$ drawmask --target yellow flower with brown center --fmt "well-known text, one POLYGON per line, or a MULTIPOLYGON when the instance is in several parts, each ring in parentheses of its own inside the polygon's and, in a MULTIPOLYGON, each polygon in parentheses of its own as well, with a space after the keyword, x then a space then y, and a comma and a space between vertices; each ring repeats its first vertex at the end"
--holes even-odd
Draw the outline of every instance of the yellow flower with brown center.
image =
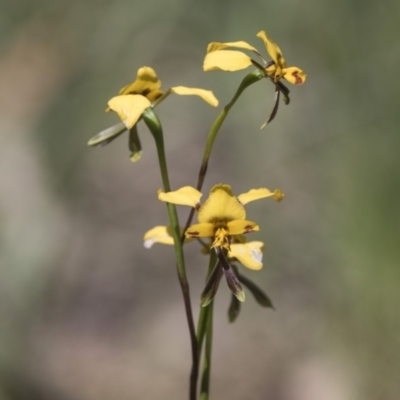
MULTIPOLYGON (((138 70, 137 78, 134 82, 124 87, 120 90, 119 95, 110 99, 108 103, 109 108, 117 113, 128 129, 132 128, 136 123, 146 108, 151 107, 153 102, 166 94, 160 90, 161 82, 152 68, 148 67, 143 67, 138 70)), ((209 104, 215 107, 218 105, 218 101, 211 91, 197 88, 192 88, 181 86, 169 88, 168 93, 174 93, 180 95, 195 95, 200 97, 209 104)))
MULTIPOLYGON (((263 268, 262 260, 263 256, 262 249, 264 247, 264 243, 260 241, 252 241, 248 242, 232 243, 231 242, 228 254, 228 259, 236 259, 244 266, 252 270, 259 270, 263 268)), ((143 235, 144 247, 150 248, 157 243, 168 245, 174 245, 174 240, 172 236, 170 228, 166 226, 156 226, 148 231, 143 235)), ((209 246, 205 244, 205 254, 209 254, 209 246)), ((193 238, 186 238, 185 243, 193 240, 193 238)))
POLYGON ((263 58, 261 54, 257 49, 246 42, 242 41, 222 43, 218 42, 213 42, 208 45, 207 50, 207 54, 204 59, 203 68, 206 71, 218 70, 229 71, 236 71, 244 69, 250 66, 255 66, 268 78, 276 85, 276 99, 274 108, 267 122, 268 123, 273 119, 277 112, 279 101, 279 96, 282 91, 285 103, 289 104, 289 91, 285 85, 280 81, 283 78, 292 84, 299 85, 305 82, 306 78, 306 74, 298 67, 287 67, 286 61, 278 45, 267 36, 266 32, 262 30, 257 35, 263 42, 267 52, 272 60, 268 62, 263 58), (226 49, 238 49, 249 50, 255 53, 261 61, 261 63, 253 59, 242 51, 226 49))
MULTIPOLYGON (((240 237, 244 234, 260 230, 258 224, 252 221, 247 220, 244 205, 255 200, 271 197, 277 201, 281 201, 285 195, 278 189, 273 192, 266 188, 253 189, 236 197, 233 193, 230 185, 218 184, 211 188, 209 196, 203 205, 199 205, 202 193, 193 187, 187 186, 175 191, 165 192, 159 190, 158 195, 159 200, 174 204, 191 206, 197 210, 198 223, 190 226, 185 232, 185 238, 212 238, 211 249, 214 249, 218 261, 210 275, 201 297, 201 306, 205 307, 211 302, 217 291, 222 276, 225 275, 228 286, 237 299, 242 302, 245 300, 245 294, 237 275, 229 262, 229 252, 235 258, 246 261, 245 251, 252 250, 245 247, 236 247, 230 244, 236 239, 240 242, 240 237)), ((251 268, 259 270, 262 266, 260 259, 254 263, 247 265, 251 268)), ((260 247, 258 243, 253 249, 259 257, 260 247)), ((165 231, 160 231, 163 241, 165 242, 165 231)))
POLYGON ((148 108, 156 105, 170 94, 173 93, 180 95, 196 95, 215 108, 219 104, 212 91, 198 88, 193 88, 182 86, 178 86, 172 87, 165 92, 161 90, 161 82, 152 68, 144 66, 138 70, 136 80, 122 88, 117 96, 111 98, 108 102, 107 112, 112 110, 117 113, 123 124, 119 124, 100 132, 88 141, 88 146, 94 146, 108 144, 126 130, 132 130, 141 117, 144 111, 148 108))
POLYGON ((278 189, 273 192, 266 188, 253 189, 236 197, 232 192, 231 186, 224 184, 216 184, 210 191, 208 199, 200 206, 201 192, 192 187, 187 186, 175 191, 166 193, 159 191, 158 196, 159 200, 175 204, 190 206, 196 208, 197 214, 198 224, 193 224, 186 230, 185 235, 188 238, 202 238, 209 237, 213 239, 212 248, 217 247, 230 251, 230 237, 244 234, 260 230, 257 223, 247 220, 244 205, 250 202, 263 198, 271 197, 278 201, 282 200, 284 196, 282 192, 278 189))

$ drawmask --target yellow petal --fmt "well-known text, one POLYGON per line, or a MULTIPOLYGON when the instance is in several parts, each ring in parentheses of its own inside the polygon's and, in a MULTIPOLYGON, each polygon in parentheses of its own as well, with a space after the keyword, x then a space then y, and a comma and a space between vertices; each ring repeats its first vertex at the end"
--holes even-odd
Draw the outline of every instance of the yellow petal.
POLYGON ((204 71, 218 70, 231 71, 236 71, 244 69, 252 65, 252 59, 244 53, 239 51, 227 50, 218 50, 207 54, 204 60, 203 67, 204 71))
POLYGON ((207 237, 213 237, 214 235, 215 227, 213 223, 201 223, 199 224, 194 224, 189 227, 185 232, 185 236, 190 238, 207 237))
POLYGON ((174 240, 170 233, 170 228, 165 226, 157 226, 146 232, 143 239, 144 241, 144 247, 149 248, 155 243, 159 243, 163 244, 172 245, 174 244, 174 240))
POLYGON ((259 270, 263 268, 262 260, 263 254, 261 249, 264 247, 264 243, 260 241, 254 241, 246 243, 236 243, 230 245, 230 250, 228 254, 228 258, 235 258, 242 264, 246 267, 253 270, 259 270))
POLYGON ((255 52, 258 54, 258 50, 246 42, 242 41, 238 41, 236 42, 229 42, 225 43, 215 42, 210 43, 207 48, 207 53, 228 48, 237 48, 250 50, 255 52))
POLYGON ((273 192, 266 188, 260 188, 258 189, 252 189, 246 193, 244 193, 238 196, 238 201, 239 199, 240 203, 244 205, 252 201, 268 197, 273 197, 276 201, 280 201, 282 200, 284 196, 282 192, 278 189, 277 189, 273 192))
MULTIPOLYGON (((174 240, 170 228, 166 226, 157 226, 146 232, 143 239, 144 241, 144 247, 148 248, 152 247, 153 244, 157 243, 169 245, 174 245, 174 240)), ((185 238, 185 243, 192 241, 193 240, 189 238, 185 238)), ((181 228, 181 233, 183 230, 181 228)))
POLYGON ((120 95, 131 94, 141 94, 146 97, 152 92, 159 91, 161 86, 161 82, 158 78, 155 72, 152 68, 144 66, 138 70, 136 80, 130 84, 122 88, 119 93, 120 95))
POLYGON ((271 58, 279 68, 286 68, 286 62, 278 45, 268 38, 266 32, 262 30, 256 34, 258 38, 262 39, 265 45, 267 51, 271 58))
POLYGON ((212 222, 220 220, 228 221, 235 220, 243 220, 246 215, 245 209, 233 194, 230 186, 228 185, 219 184, 214 186, 211 190, 208 198, 200 208, 198 212, 198 220, 200 223, 207 222, 212 222))
POLYGON ((196 88, 191 88, 183 86, 176 86, 178 87, 173 87, 171 88, 171 92, 172 92, 179 95, 195 95, 200 97, 209 104, 214 107, 217 107, 219 103, 217 99, 214 95, 212 91, 196 88))
POLYGON ((120 95, 113 98, 109 100, 108 104, 111 110, 115 111, 128 129, 130 129, 134 126, 141 116, 145 109, 151 106, 150 101, 145 97, 141 95, 120 95))
POLYGON ((246 220, 234 220, 227 223, 227 227, 230 236, 235 235, 239 235, 252 232, 259 231, 259 225, 254 222, 246 220))
POLYGON ((185 186, 175 191, 165 193, 160 189, 158 192, 158 199, 161 201, 179 205, 185 205, 196 208, 199 204, 200 200, 203 194, 194 188, 189 186, 185 186))
POLYGON ((293 84, 297 85, 302 84, 305 82, 306 78, 307 75, 300 69, 296 67, 290 67, 282 70, 283 76, 287 81, 293 84))

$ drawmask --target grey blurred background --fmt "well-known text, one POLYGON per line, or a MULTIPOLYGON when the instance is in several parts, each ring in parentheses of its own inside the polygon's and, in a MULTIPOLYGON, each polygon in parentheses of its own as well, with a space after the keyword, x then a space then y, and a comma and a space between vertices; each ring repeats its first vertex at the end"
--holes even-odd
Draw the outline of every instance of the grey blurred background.
MULTIPOLYGON (((267 242, 262 272, 243 271, 270 294, 277 311, 261 309, 249 294, 238 321, 231 326, 226 319, 230 295, 223 282, 216 299, 212 399, 309 400, 398 399, 400 390, 399 239, 400 116, 399 112, 400 8, 399 1, 215 1, 41 0, 0 1, 0 21, 0 266, 0 399, 186 399, 190 361, 189 337, 171 247, 142 248, 142 234, 154 225, 167 223, 165 208, 155 197, 161 184, 153 140, 142 123, 138 126, 144 149, 141 162, 131 164, 125 135, 105 148, 91 149, 85 145, 90 136, 118 121, 116 115, 103 113, 107 100, 135 77, 137 69, 145 64, 156 69, 164 87, 183 85, 212 89, 224 106, 246 73, 202 72, 202 62, 208 42, 245 40, 264 51, 256 33, 264 28, 283 50, 289 65, 301 67, 309 76, 305 85, 292 89, 292 105, 282 106, 275 121, 263 131, 258 130, 272 107, 273 87, 265 80, 246 90, 221 130, 212 155, 205 190, 218 182, 230 183, 237 194, 254 187, 282 188, 286 195, 284 202, 260 201, 247 206, 249 218, 258 221, 263 229, 251 237, 267 242)), ((198 99, 172 96, 156 110, 163 122, 173 188, 195 183, 207 131, 217 112, 198 99)), ((186 256, 195 316, 208 262, 193 243, 187 246, 186 256)), ((188 210, 182 208, 180 216, 185 220, 188 210)))

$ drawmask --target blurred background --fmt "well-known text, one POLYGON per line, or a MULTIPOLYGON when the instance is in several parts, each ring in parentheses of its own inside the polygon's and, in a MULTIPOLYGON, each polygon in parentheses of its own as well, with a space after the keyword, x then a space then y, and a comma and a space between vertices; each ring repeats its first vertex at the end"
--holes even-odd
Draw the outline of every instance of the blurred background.
MULTIPOLYGON (((215 302, 215 332, 211 390, 213 399, 336 400, 397 400, 400 392, 399 241, 400 116, 399 111, 400 3, 394 0, 337 2, 321 1, 187 1, 21 0, 17 2, 1 0, 0 27, 0 272, 0 399, 63 399, 70 400, 187 398, 190 357, 189 336, 171 247, 158 245, 147 251, 142 245, 143 233, 155 225, 168 223, 164 205, 157 200, 156 191, 161 185, 154 142, 142 122, 138 125, 144 151, 139 163, 130 162, 126 134, 105 148, 87 148, 88 138, 118 121, 117 115, 104 113, 107 100, 135 78, 137 69, 144 65, 155 68, 166 89, 177 84, 212 89, 223 105, 228 102, 246 72, 202 72, 202 62, 208 42, 244 40, 265 51, 255 33, 264 28, 281 47, 289 65, 300 66, 309 76, 304 86, 290 87, 292 104, 281 107, 274 123, 259 131, 273 104, 273 86, 264 80, 246 90, 224 124, 214 147, 204 190, 219 182, 230 183, 237 195, 254 187, 281 188, 287 196, 281 204, 263 200, 247 206, 248 217, 259 222, 262 230, 251 237, 266 242, 263 271, 241 271, 267 291, 277 310, 261 309, 249 294, 236 323, 228 324, 229 291, 223 281, 215 302)), ((172 187, 195 184, 208 128, 218 112, 196 98, 171 97, 156 109, 164 127, 172 187)), ((186 257, 195 317, 208 263, 195 245, 189 244, 186 257)), ((185 220, 188 210, 183 208, 180 215, 185 220)))

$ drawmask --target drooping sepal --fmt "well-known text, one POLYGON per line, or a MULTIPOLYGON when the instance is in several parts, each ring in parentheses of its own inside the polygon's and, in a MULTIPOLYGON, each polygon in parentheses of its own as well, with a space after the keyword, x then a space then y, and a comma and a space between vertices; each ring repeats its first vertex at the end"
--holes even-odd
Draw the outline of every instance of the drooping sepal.
POLYGON ((262 307, 275 309, 271 300, 267 294, 258 286, 252 281, 248 278, 238 272, 237 268, 234 265, 233 269, 234 268, 241 283, 251 292, 258 304, 262 306, 262 307))
POLYGON ((230 323, 233 323, 237 318, 240 312, 241 308, 241 303, 237 298, 236 296, 232 294, 231 299, 230 305, 228 311, 228 319, 230 323))
POLYGON ((139 136, 138 137, 137 125, 134 125, 129 131, 129 148, 131 152, 130 158, 132 162, 136 162, 139 161, 142 155, 142 148, 139 136))
POLYGON ((89 140, 87 144, 94 147, 97 146, 104 146, 108 144, 114 140, 127 130, 126 125, 122 122, 120 122, 100 132, 94 136, 89 140))
POLYGON ((211 303, 215 296, 217 292, 221 279, 223 275, 223 269, 220 262, 218 261, 213 270, 207 281, 206 285, 201 295, 200 304, 201 307, 205 307, 211 303))
POLYGON ((242 287, 235 271, 232 267, 228 260, 226 256, 226 249, 222 248, 216 248, 215 250, 219 261, 220 261, 222 268, 224 274, 229 288, 239 301, 244 302, 245 300, 245 293, 242 287))

